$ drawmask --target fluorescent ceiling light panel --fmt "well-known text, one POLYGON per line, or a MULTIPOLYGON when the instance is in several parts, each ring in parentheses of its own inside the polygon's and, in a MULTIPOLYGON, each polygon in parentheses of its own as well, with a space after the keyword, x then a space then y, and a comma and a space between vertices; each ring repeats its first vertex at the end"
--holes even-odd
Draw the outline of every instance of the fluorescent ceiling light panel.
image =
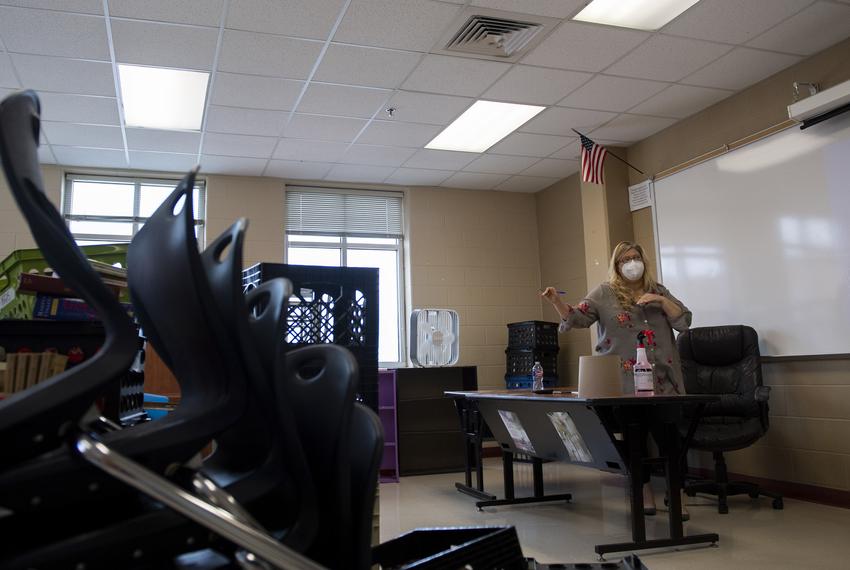
POLYGON ((126 126, 174 130, 200 130, 204 111, 209 73, 118 64, 123 107, 126 126))
POLYGON ((480 153, 486 150, 545 109, 546 107, 488 101, 477 101, 424 147, 428 149, 474 152, 480 153))
POLYGON ((594 0, 574 17, 573 20, 651 31, 656 31, 700 0, 594 0))

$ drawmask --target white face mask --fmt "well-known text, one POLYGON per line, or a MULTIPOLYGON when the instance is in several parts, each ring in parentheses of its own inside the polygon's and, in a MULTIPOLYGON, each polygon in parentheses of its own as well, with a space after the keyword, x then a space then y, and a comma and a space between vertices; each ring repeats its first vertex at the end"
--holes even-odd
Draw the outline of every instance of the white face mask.
POLYGON ((622 265, 621 270, 622 275, 629 281, 635 281, 641 279, 644 273, 644 263, 639 260, 630 260, 622 265))

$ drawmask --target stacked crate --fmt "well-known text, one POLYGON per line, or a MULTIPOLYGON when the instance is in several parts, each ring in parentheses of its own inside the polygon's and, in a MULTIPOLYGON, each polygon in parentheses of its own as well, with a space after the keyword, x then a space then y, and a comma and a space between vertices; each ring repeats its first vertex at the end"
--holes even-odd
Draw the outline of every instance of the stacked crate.
POLYGON ((558 378, 557 367, 559 347, 558 338, 558 323, 543 321, 526 321, 508 324, 508 346, 505 351, 506 355, 506 369, 505 380, 507 389, 532 389, 531 369, 536 361, 540 362, 543 368, 544 376, 544 386, 550 388, 557 385, 558 378))

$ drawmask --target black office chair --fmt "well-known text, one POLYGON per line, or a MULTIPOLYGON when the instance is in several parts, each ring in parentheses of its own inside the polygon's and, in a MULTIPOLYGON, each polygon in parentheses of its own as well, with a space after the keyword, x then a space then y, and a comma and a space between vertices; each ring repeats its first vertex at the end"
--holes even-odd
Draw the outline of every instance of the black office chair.
POLYGON ((686 483, 685 492, 690 496, 700 493, 717 494, 719 514, 728 513, 727 496, 747 494, 753 499, 761 495, 773 498, 773 509, 783 509, 783 502, 781 494, 763 490, 756 484, 740 481, 729 481, 724 452, 742 449, 752 445, 766 433, 769 425, 768 402, 770 388, 763 385, 757 333, 750 326, 732 325, 690 329, 679 335, 677 342, 682 364, 686 392, 690 394, 720 394, 722 400, 707 405, 689 448, 712 452, 715 464, 714 479, 686 483))

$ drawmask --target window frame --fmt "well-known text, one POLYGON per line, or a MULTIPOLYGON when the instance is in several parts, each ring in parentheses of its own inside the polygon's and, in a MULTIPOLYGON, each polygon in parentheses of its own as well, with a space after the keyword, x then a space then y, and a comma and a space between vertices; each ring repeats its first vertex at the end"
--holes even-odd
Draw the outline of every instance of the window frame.
MULTIPOLYGON (((88 174, 80 172, 65 172, 62 192, 61 211, 66 224, 70 228, 70 221, 81 221, 127 223, 132 223, 132 235, 71 233, 76 241, 99 241, 119 243, 129 243, 149 218, 139 214, 141 201, 142 185, 159 185, 175 188, 182 178, 134 176, 129 175, 88 174), (128 216, 71 214, 74 182, 101 182, 133 185, 133 216, 128 216)), ((195 183, 195 190, 198 195, 198 207, 194 214, 194 224, 197 228, 197 238, 199 243, 205 243, 206 218, 206 180, 198 179, 195 183)))
MULTIPOLYGON (((284 235, 284 263, 289 263, 289 247, 320 249, 340 249, 340 267, 347 267, 348 250, 383 251, 395 251, 398 270, 398 276, 396 284, 398 304, 398 361, 379 361, 379 368, 394 368, 403 367, 407 364, 406 325, 407 306, 405 292, 407 275, 404 260, 405 234, 390 236, 384 233, 296 231, 285 228, 284 235), (349 243, 347 238, 396 239, 396 244, 371 244, 349 243), (319 236, 339 238, 339 243, 299 241, 296 236, 319 236)), ((401 216, 402 214, 401 227, 405 227, 404 195, 397 192, 384 192, 377 190, 352 190, 336 188, 319 188, 299 186, 293 186, 291 190, 297 192, 306 192, 363 195, 391 195, 402 199, 401 216)))

